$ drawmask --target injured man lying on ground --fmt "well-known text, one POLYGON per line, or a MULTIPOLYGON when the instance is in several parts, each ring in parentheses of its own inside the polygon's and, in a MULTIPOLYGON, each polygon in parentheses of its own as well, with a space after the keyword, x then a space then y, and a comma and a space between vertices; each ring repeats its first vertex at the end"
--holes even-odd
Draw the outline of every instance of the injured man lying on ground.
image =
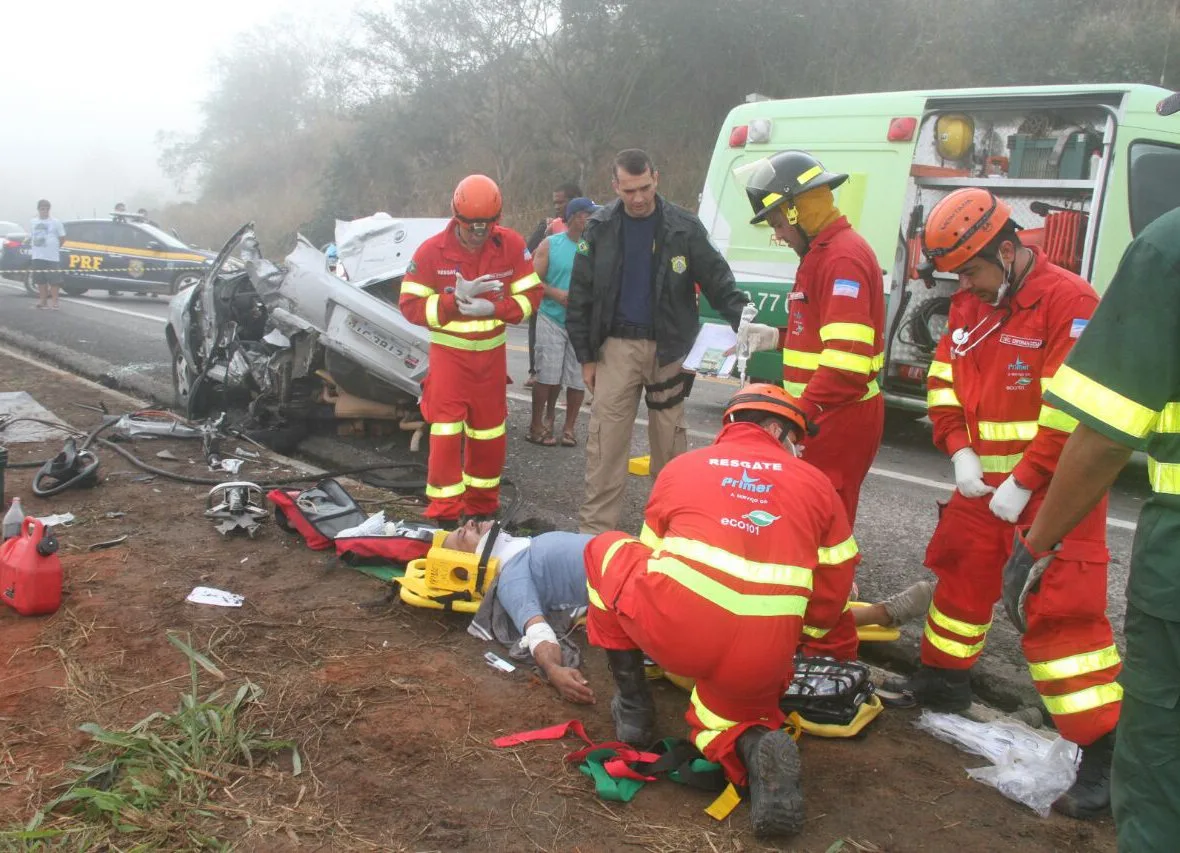
MULTIPOLYGON (((546 678, 566 701, 584 704, 595 703, 595 694, 580 670, 582 652, 570 636, 589 606, 583 550, 593 535, 551 531, 532 537, 512 536, 500 530, 490 553, 501 565, 467 631, 474 636, 489 641, 495 640, 510 649, 509 656, 521 662, 531 657, 546 678)), ((933 592, 933 583, 923 580, 881 602, 856 608, 854 614, 857 626, 896 627, 926 614, 933 592)), ((482 553, 493 524, 471 520, 447 535, 443 547, 470 553, 482 553)))

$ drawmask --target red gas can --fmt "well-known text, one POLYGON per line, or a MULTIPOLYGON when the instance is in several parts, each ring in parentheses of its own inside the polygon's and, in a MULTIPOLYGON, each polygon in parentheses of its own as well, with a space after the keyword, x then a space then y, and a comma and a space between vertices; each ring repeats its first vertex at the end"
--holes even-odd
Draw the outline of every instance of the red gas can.
POLYGON ((51 528, 47 528, 35 518, 29 517, 23 521, 20 534, 4 542, 0 547, 0 599, 19 613, 27 616, 53 614, 60 607, 63 584, 63 570, 57 553, 58 544, 51 528))

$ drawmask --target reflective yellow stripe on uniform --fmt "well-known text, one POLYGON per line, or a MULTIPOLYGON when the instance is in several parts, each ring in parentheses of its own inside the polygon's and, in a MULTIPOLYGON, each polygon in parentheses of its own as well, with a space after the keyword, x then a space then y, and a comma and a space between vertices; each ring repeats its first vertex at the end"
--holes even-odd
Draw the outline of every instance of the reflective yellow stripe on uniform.
POLYGON ((493 331, 502 326, 503 322, 497 319, 478 320, 452 321, 441 327, 443 331, 450 333, 477 333, 493 331))
POLYGON ((668 556, 648 560, 647 571, 666 576, 692 592, 729 612, 739 616, 777 617, 786 616, 803 616, 807 606, 808 597, 800 595, 770 595, 742 594, 703 574, 675 557, 668 556))
POLYGON ((973 657, 981 652, 985 644, 986 636, 974 644, 966 644, 945 638, 933 631, 931 626, 928 622, 925 627, 924 636, 934 647, 951 656, 965 659, 973 657))
POLYGON ((438 487, 427 485, 425 492, 428 498, 448 498, 463 494, 465 491, 465 486, 462 482, 454 485, 438 487))
POLYGON ((988 473, 1008 474, 1012 472, 1022 459, 1023 453, 1017 453, 1006 455, 980 455, 980 460, 983 472, 988 473))
POLYGON ((502 423, 495 427, 484 429, 474 429, 468 426, 464 425, 464 431, 466 436, 474 440, 491 440, 506 435, 506 425, 502 423))
POLYGON ((504 344, 506 340, 506 333, 502 332, 493 338, 473 340, 458 337, 437 331, 431 331, 430 336, 431 343, 456 349, 471 351, 486 351, 494 349, 504 344))
POLYGON ((431 424, 430 435, 446 436, 457 435, 463 431, 465 424, 461 421, 459 422, 440 422, 431 424))
POLYGON ((435 295, 435 291, 427 285, 414 282, 403 281, 400 290, 401 294, 406 294, 426 298, 435 295))
POLYGON ((786 564, 779 564, 751 561, 717 547, 699 541, 681 537, 668 537, 661 539, 645 524, 641 532, 640 541, 657 552, 652 555, 657 558, 666 554, 693 560, 739 579, 754 583, 799 587, 809 590, 813 589, 813 574, 810 569, 786 564))
POLYGON ((834 546, 818 548, 818 562, 823 565, 838 565, 856 556, 859 552, 855 538, 850 536, 847 540, 834 546))
POLYGON ((437 294, 432 294, 426 299, 425 315, 428 326, 432 328, 440 328, 441 324, 439 316, 439 308, 440 296, 437 294))
POLYGON ((827 324, 820 328, 819 332, 820 340, 826 343, 831 340, 842 340, 862 343, 871 346, 875 343, 875 331, 871 326, 855 323, 837 322, 827 324))
POLYGON ((538 275, 534 272, 527 275, 511 283, 509 287, 510 294, 519 294, 535 286, 539 285, 541 281, 538 275))
POLYGON ((1121 701, 1123 694, 1123 687, 1116 682, 1089 687, 1072 693, 1054 696, 1042 696, 1043 703, 1048 711, 1054 716, 1085 712, 1109 704, 1121 701))
POLYGON ((1099 421, 1135 438, 1142 438, 1152 431, 1160 417, 1160 413, 1138 403, 1104 386, 1066 365, 1062 365, 1050 383, 1049 390, 1065 401, 1099 421))
POLYGON ((785 381, 782 383, 785 390, 794 397, 801 397, 806 388, 806 383, 792 382, 785 381))
POLYGON ((818 368, 820 364, 820 354, 789 349, 783 349, 783 366, 810 370, 814 370, 818 368))
POLYGON ((1066 413, 1047 404, 1043 404, 1039 414, 1038 425, 1068 433, 1072 433, 1078 425, 1077 419, 1066 413))
POLYGON ((1029 664, 1029 671, 1032 678, 1037 681, 1049 681, 1066 679, 1111 668, 1121 661, 1116 647, 1112 645, 1101 650, 1073 655, 1059 659, 1029 664))
POLYGON ((942 613, 932 602, 927 614, 930 621, 946 630, 964 637, 973 637, 986 634, 992 625, 992 620, 984 624, 976 624, 953 618, 942 613))
POLYGON ((492 478, 483 478, 477 477, 464 473, 463 477, 464 483, 467 487, 485 489, 497 488, 500 484, 501 480, 499 476, 492 478))
POLYGON ((1035 421, 1009 422, 1000 422, 980 421, 977 426, 979 439, 994 441, 1013 441, 1017 440, 1030 441, 1036 436, 1039 424, 1035 421))
MULTIPOLYGON (((639 541, 633 538, 628 537, 617 540, 609 546, 602 560, 600 568, 600 575, 604 576, 613 558, 619 549, 625 545, 635 543, 639 541)), ((587 587, 589 595, 590 603, 601 610, 608 610, 601 597, 587 579, 587 587)))
POLYGON ((521 309, 522 313, 522 319, 527 319, 533 314, 533 307, 528 297, 520 294, 511 296, 513 299, 521 309))
POLYGON ((704 730, 699 733, 694 741, 697 748, 703 752, 706 746, 724 731, 736 726, 738 722, 723 717, 709 709, 700 699, 695 686, 690 695, 690 704, 694 713, 704 730))
POLYGON ((949 383, 953 382, 953 369, 950 363, 938 361, 932 361, 927 374, 928 378, 934 378, 942 380, 949 383))
POLYGON ((1161 433, 1180 433, 1180 402, 1170 402, 1166 404, 1161 412, 1158 422, 1155 427, 1155 431, 1161 433))
POLYGON ((1162 463, 1149 456, 1148 461, 1148 475, 1152 490, 1157 494, 1180 495, 1180 464, 1172 463, 1162 463))
POLYGON ((836 349, 826 349, 820 354, 819 365, 865 375, 869 375, 878 369, 877 358, 859 355, 836 349))
POLYGON ((928 408, 941 407, 962 407, 953 388, 937 388, 928 390, 927 401, 928 408))
POLYGON ((820 629, 805 624, 802 630, 804 634, 813 638, 820 639, 827 635, 830 629, 820 629))

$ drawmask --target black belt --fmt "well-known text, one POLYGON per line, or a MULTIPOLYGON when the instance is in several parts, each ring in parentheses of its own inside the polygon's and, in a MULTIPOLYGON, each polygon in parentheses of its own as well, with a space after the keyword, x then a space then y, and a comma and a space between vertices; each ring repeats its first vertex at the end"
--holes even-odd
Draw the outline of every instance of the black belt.
POLYGON ((650 326, 644 326, 625 323, 617 323, 611 326, 609 337, 633 340, 656 340, 654 328, 650 326))

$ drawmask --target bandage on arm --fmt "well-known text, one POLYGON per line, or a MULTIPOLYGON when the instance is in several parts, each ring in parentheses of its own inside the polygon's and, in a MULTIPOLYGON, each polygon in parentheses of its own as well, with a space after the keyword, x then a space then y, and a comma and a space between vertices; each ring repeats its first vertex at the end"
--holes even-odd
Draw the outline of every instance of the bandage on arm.
POLYGON ((537 647, 543 643, 551 643, 558 646, 558 639, 552 628, 547 622, 542 620, 533 622, 526 627, 525 638, 530 654, 535 656, 537 647))

